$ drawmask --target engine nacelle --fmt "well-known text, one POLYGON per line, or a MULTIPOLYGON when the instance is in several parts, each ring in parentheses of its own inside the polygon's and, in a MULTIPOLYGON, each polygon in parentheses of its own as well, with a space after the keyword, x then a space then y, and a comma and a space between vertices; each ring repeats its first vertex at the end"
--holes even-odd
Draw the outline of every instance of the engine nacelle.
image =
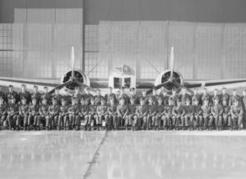
POLYGON ((170 81, 170 82, 166 84, 164 88, 168 91, 172 91, 174 89, 178 90, 179 89, 183 86, 183 76, 178 72, 174 71, 173 73, 173 77, 174 78, 170 79, 171 74, 171 70, 167 70, 163 72, 159 75, 158 76, 155 81, 155 86, 159 85, 166 82, 170 81))
MULTIPOLYGON (((85 85, 90 86, 90 80, 88 76, 84 73, 82 71, 76 70, 74 72, 74 79, 78 82, 85 85)), ((69 71, 65 73, 61 79, 61 82, 62 84, 65 83, 71 79, 72 75, 72 71, 69 71)), ((67 86, 65 87, 69 90, 74 90, 78 85, 77 83, 73 83, 67 86)))

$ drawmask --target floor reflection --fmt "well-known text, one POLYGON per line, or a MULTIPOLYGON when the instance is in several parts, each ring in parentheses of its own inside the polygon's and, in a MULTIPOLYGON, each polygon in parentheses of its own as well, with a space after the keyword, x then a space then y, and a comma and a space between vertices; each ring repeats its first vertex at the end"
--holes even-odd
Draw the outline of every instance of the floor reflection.
POLYGON ((81 178, 86 170, 91 159, 105 132, 85 133, 87 132, 17 132, 1 132, 0 139, 0 178, 53 178, 81 178))
POLYGON ((237 137, 233 136, 229 137, 217 136, 196 136, 174 135, 167 135, 166 133, 146 132, 134 133, 130 132, 114 132, 109 134, 108 138, 102 148, 98 159, 98 163, 94 166, 91 178, 119 179, 156 178, 160 179, 167 178, 240 178, 246 178, 246 154, 245 156, 246 148, 245 137, 237 137))

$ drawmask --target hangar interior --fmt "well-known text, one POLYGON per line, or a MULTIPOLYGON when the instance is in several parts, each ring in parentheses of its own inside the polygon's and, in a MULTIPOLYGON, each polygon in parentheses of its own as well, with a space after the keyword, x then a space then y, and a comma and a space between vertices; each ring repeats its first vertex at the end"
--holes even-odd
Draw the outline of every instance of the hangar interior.
MULTIPOLYGON (((116 67, 127 65, 134 70, 138 79, 155 79, 158 74, 169 66, 168 61, 171 46, 175 47, 175 68, 187 79, 210 79, 241 78, 246 76, 245 68, 246 64, 246 25, 243 18, 238 20, 242 23, 235 23, 232 17, 230 22, 225 22, 224 12, 218 13, 220 17, 213 18, 214 9, 210 7, 210 12, 203 12, 201 7, 201 12, 196 11, 196 16, 192 17, 186 12, 186 16, 182 16, 182 8, 193 8, 182 2, 182 7, 177 9, 172 3, 181 3, 177 0, 173 1, 168 0, 155 2, 155 8, 145 0, 127 1, 124 7, 123 1, 114 1, 104 0, 99 2, 95 1, 72 0, 69 4, 65 0, 41 1, 21 0, 17 4, 15 0, 1 0, 1 4, 0 45, 0 75, 11 77, 38 78, 60 78, 70 67, 70 52, 71 46, 75 46, 76 68, 84 70, 90 78, 107 79, 111 71, 116 67), (121 13, 116 12, 122 6, 121 13), (157 6, 165 7, 158 10, 157 6), (170 7, 173 11, 168 10, 170 7)), ((214 4, 209 2, 211 7, 216 6, 218 11, 220 3, 214 4)), ((192 4, 193 0, 185 0, 188 4, 192 4)), ((243 15, 241 9, 237 6, 239 14, 243 15)))

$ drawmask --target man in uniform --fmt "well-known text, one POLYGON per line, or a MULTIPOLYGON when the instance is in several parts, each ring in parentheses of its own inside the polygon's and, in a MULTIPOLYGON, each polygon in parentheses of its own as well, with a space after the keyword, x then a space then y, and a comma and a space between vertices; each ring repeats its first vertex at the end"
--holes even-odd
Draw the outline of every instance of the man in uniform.
POLYGON ((45 97, 47 101, 47 104, 50 104, 51 100, 51 95, 48 90, 48 87, 45 86, 44 89, 44 91, 41 95, 41 101, 42 99, 42 102, 45 97))
POLYGON ((82 96, 80 89, 80 87, 78 86, 76 86, 74 92, 72 96, 73 97, 78 99, 79 102, 82 96))
POLYGON ((202 113, 201 104, 200 106, 199 101, 197 97, 196 100, 192 101, 193 111, 193 117, 194 115, 193 122, 193 128, 196 129, 200 129, 198 130, 202 129, 202 113))
POLYGON ((232 94, 230 98, 230 103, 228 104, 232 105, 235 103, 233 102, 237 102, 235 101, 239 102, 240 105, 240 97, 237 93, 236 89, 235 88, 232 92, 232 94))
POLYGON ((108 113, 109 117, 107 122, 106 120, 107 129, 114 129, 116 128, 117 114, 117 106, 116 99, 114 97, 110 97, 110 101, 109 101, 110 103, 108 109, 108 113))
POLYGON ((106 103, 106 99, 105 101, 104 97, 101 97, 100 105, 97 106, 97 110, 96 114, 97 113, 95 117, 96 117, 96 121, 97 129, 100 130, 101 128, 105 128, 106 127, 106 123, 108 116, 107 111, 108 111, 106 103))
POLYGON ((44 97, 42 99, 42 103, 39 108, 39 120, 42 125, 42 127, 44 127, 48 126, 49 114, 49 109, 48 98, 44 97), (47 125, 46 123, 47 121, 47 125))
POLYGON ((209 127, 212 127, 212 124, 213 122, 214 121, 215 127, 217 130, 221 130, 222 128, 222 122, 223 108, 221 104, 219 104, 219 98, 218 96, 214 98, 214 103, 211 108, 212 119, 213 121, 210 122, 211 124, 210 123, 209 127))
POLYGON ((82 97, 80 103, 80 107, 78 104, 76 100, 76 98, 74 98, 72 99, 72 103, 71 110, 72 114, 74 114, 78 113, 79 118, 81 122, 81 127, 82 125, 83 129, 87 130, 89 119, 89 98, 82 97))
POLYGON ((27 103, 30 103, 31 101, 31 94, 26 90, 26 86, 27 85, 23 84, 21 86, 21 93, 20 91, 19 96, 21 101, 24 97, 25 98, 27 103))
POLYGON ((59 114, 60 110, 60 104, 59 106, 58 101, 54 96, 52 99, 52 103, 49 107, 49 116, 46 121, 46 129, 51 129, 56 128, 59 114))
POLYGON ((166 129, 170 129, 172 128, 173 120, 173 109, 175 105, 175 101, 174 103, 175 99, 177 101, 176 97, 174 95, 174 99, 173 96, 170 96, 168 102, 168 106, 167 106, 164 108, 165 112, 164 110, 164 115, 162 116, 163 124, 164 128, 166 129))
POLYGON ((7 111, 7 118, 8 126, 10 130, 13 129, 15 129, 17 117, 18 117, 18 111, 19 113, 18 105, 16 103, 16 98, 13 96, 10 97, 9 95, 9 103, 7 111))
POLYGON ((136 118, 134 120, 135 125, 135 129, 141 129, 139 128, 146 129, 147 125, 146 126, 147 122, 148 111, 148 105, 147 107, 146 101, 144 97, 143 97, 141 98, 140 99, 140 104, 137 108, 136 113, 136 118))
POLYGON ((232 128, 235 129, 242 129, 243 127, 243 109, 238 100, 234 100, 232 107, 231 105, 231 110, 232 124, 232 128))
POLYGON ((19 114, 18 116, 16 125, 17 129, 20 129, 22 125, 21 124, 23 123, 24 130, 26 130, 28 125, 29 109, 29 105, 27 103, 27 98, 23 95, 21 99, 21 105, 19 107, 19 114))
POLYGON ((148 110, 149 108, 147 119, 147 130, 152 129, 154 126, 156 120, 157 108, 156 102, 155 99, 156 99, 155 96, 150 96, 148 102, 149 100, 148 110))
POLYGON ((174 105, 176 105, 177 101, 179 97, 176 90, 174 89, 173 88, 172 93, 169 97, 170 98, 172 98, 173 104, 174 105))
POLYGON ((203 129, 208 129, 208 123, 211 117, 211 106, 209 104, 209 98, 204 98, 203 104, 202 107, 202 113, 203 119, 202 123, 201 120, 199 125, 201 126, 203 122, 203 129))
POLYGON ((244 89, 242 93, 241 101, 244 114, 243 115, 243 124, 245 127, 246 117, 246 90, 244 89))
POLYGON ((169 97, 166 91, 163 91, 160 95, 161 98, 162 96, 163 105, 165 106, 169 105, 168 104, 169 97))
POLYGON ((71 122, 73 122, 69 120, 68 113, 68 108, 67 103, 65 98, 63 98, 65 97, 61 98, 61 104, 59 112, 58 120, 57 124, 57 128, 58 130, 65 129, 67 130, 70 129, 71 125, 71 122))
POLYGON ((15 98, 15 102, 18 102, 19 98, 18 95, 14 90, 12 85, 9 85, 7 95, 8 104, 9 102, 9 101, 13 99, 14 98, 15 98))
POLYGON ((105 97, 107 101, 108 106, 110 103, 110 98, 114 98, 115 101, 116 99, 116 95, 113 93, 112 88, 113 87, 109 87, 109 90, 108 95, 107 93, 105 97))
POLYGON ((96 117, 95 119, 97 110, 97 105, 95 103, 95 98, 93 97, 90 98, 89 113, 89 122, 88 120, 89 128, 90 130, 95 128, 96 122, 96 117))
POLYGON ((126 129, 128 129, 129 125, 132 129, 133 130, 134 130, 133 126, 134 118, 135 114, 136 116, 136 96, 131 96, 130 99, 130 104, 128 106, 128 114, 126 118, 125 125, 126 129))
POLYGON ((203 93, 201 97, 202 104, 202 106, 204 102, 207 101, 210 106, 211 101, 211 97, 206 88, 204 88, 203 93))
POLYGON ((98 89, 97 92, 96 96, 94 97, 95 101, 95 105, 99 106, 101 101, 102 96, 101 93, 100 89, 98 89))
POLYGON ((229 100, 225 98, 222 97, 222 101, 223 113, 222 118, 223 116, 223 128, 226 129, 229 127, 231 127, 231 121, 232 123, 231 118, 230 112, 231 108, 229 104, 228 105, 229 101, 229 100))
POLYGON ((55 89, 55 91, 53 95, 52 96, 53 100, 55 98, 58 105, 60 105, 62 96, 61 97, 60 90, 59 89, 55 89))
POLYGON ((193 111, 194 113, 193 106, 192 107, 191 102, 189 98, 186 98, 186 103, 184 107, 185 112, 184 116, 183 120, 184 119, 182 122, 183 129, 193 129, 193 125, 192 125, 194 121, 193 111))
POLYGON ((7 107, 8 107, 5 101, 4 102, 4 97, 2 96, 0 96, 0 129, 2 128, 6 128, 7 126, 6 118, 7 112, 7 107))
POLYGON ((198 101, 198 104, 201 105, 202 105, 201 96, 198 92, 197 89, 194 89, 194 92, 192 96, 192 104, 193 104, 197 103, 195 102, 198 101))
POLYGON ((230 99, 230 95, 226 92, 226 88, 222 88, 221 101, 221 102, 225 100, 228 105, 229 105, 230 99))
MULTIPOLYGON (((85 104, 85 100, 82 101, 82 97, 83 99, 82 95, 80 99, 81 101, 81 107, 78 102, 79 100, 78 98, 74 97, 72 97, 71 102, 72 100, 72 104, 68 107, 68 115, 70 123, 72 120, 74 124, 73 128, 74 127, 76 130, 80 130, 81 122, 84 118, 81 119, 79 115, 80 111, 80 108, 83 108, 84 109, 85 104)), ((82 126, 85 127, 86 127, 86 123, 85 125, 82 126)), ((89 106, 87 105, 86 105, 87 107, 89 106)))
POLYGON ((222 102, 220 101, 220 97, 221 98, 219 94, 217 89, 216 88, 213 92, 213 95, 211 96, 212 104, 216 103, 215 102, 215 100, 219 100, 218 103, 222 102))
POLYGON ((191 100, 191 95, 187 93, 186 89, 184 88, 183 88, 178 96, 178 98, 181 102, 181 106, 182 104, 183 106, 187 103, 186 102, 187 99, 191 100))
POLYGON ((33 90, 32 96, 31 94, 32 100, 34 97, 37 101, 37 104, 39 104, 41 99, 41 93, 39 91, 38 86, 34 85, 33 90))
POLYGON ((115 126, 117 130, 118 129, 125 126, 126 117, 128 114, 128 107, 125 103, 125 98, 122 96, 119 100, 119 105, 117 107, 117 118, 115 126))
POLYGON ((156 107, 156 111, 157 109, 155 120, 156 118, 155 123, 156 130, 157 129, 161 130, 159 129, 161 129, 163 124, 162 123, 162 118, 164 114, 164 110, 165 106, 163 105, 163 101, 161 96, 158 96, 157 99, 157 103, 158 103, 156 107))
POLYGON ((39 96, 33 95, 32 97, 32 101, 30 105, 29 104, 29 109, 28 124, 27 123, 28 129, 29 129, 33 127, 35 129, 40 128, 39 113, 38 97, 39 96))
MULTIPOLYGON (((175 128, 178 129, 179 129, 181 123, 182 124, 184 120, 184 117, 185 113, 184 106, 182 104, 182 100, 180 99, 177 100, 177 105, 175 106, 173 106, 172 113, 173 116, 172 117, 174 125, 175 128)), ((183 125, 181 125, 182 127, 183 129, 183 125)))

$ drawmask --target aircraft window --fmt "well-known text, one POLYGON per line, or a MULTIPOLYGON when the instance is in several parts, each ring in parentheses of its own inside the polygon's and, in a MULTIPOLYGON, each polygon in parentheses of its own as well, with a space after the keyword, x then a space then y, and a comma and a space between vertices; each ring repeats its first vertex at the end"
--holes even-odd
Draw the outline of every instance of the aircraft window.
POLYGON ((131 84, 131 78, 124 78, 124 85, 126 88, 130 88, 131 84))
POLYGON ((122 86, 122 79, 120 78, 114 78, 114 88, 121 88, 122 86))

